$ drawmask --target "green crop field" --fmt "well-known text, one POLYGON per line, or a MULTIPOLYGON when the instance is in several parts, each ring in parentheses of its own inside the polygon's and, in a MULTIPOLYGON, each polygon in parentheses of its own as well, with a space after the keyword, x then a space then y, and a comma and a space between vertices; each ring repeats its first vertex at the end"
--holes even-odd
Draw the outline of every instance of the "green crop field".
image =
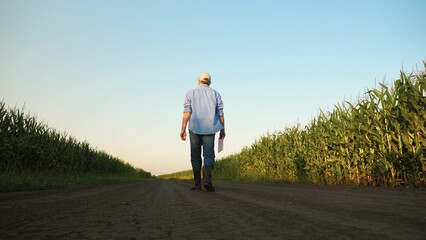
MULTIPOLYGON (((217 160, 214 172, 214 179, 250 181, 297 182, 320 184, 343 184, 377 186, 392 185, 407 185, 424 186, 426 181, 426 82, 424 74, 415 75, 401 72, 400 79, 396 80, 391 87, 381 84, 379 88, 368 90, 364 98, 355 103, 345 102, 336 105, 332 111, 328 112, 323 111, 309 124, 303 128, 299 125, 272 134, 268 134, 255 141, 251 146, 245 148, 239 153, 217 160)), ((166 178, 191 178, 191 171, 187 171, 168 175, 160 176, 166 178)))
POLYGON ((25 114, 23 110, 17 108, 11 109, 6 108, 5 102, 0 102, 0 189, 5 191, 12 190, 39 189, 83 183, 87 182, 91 183, 95 182, 114 181, 145 178, 150 178, 151 174, 141 169, 137 169, 115 157, 111 156, 105 152, 93 149, 87 142, 80 142, 64 133, 60 133, 43 123, 37 121, 36 117, 25 114))
MULTIPOLYGON (((237 154, 231 155, 217 161, 214 172, 214 179, 242 181, 298 182, 320 184, 347 184, 377 186, 392 185, 403 185, 424 186, 426 182, 426 82, 424 74, 413 75, 401 72, 400 77, 390 87, 381 83, 379 88, 368 90, 364 98, 360 99, 355 103, 345 102, 336 105, 332 111, 323 111, 305 127, 298 125, 270 134, 263 136, 237 154)), ((141 169, 136 169, 132 166, 104 152, 91 148, 88 143, 78 141, 64 133, 60 133, 18 108, 8 109, 4 102, 0 102, 0 190, 6 191, 13 190, 40 189, 84 183, 150 178, 151 174, 141 169)), ((191 179, 193 173, 189 170, 160 177, 166 178, 191 179)))

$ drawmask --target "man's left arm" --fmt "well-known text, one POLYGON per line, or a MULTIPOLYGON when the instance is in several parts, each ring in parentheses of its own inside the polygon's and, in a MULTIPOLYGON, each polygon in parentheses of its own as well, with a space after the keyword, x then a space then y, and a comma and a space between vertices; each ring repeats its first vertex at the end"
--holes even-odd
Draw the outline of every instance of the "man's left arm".
POLYGON ((225 120, 223 110, 223 102, 221 97, 219 93, 217 92, 216 91, 217 105, 217 112, 219 116, 219 121, 222 123, 223 127, 221 131, 220 130, 220 135, 219 135, 221 139, 224 139, 226 135, 225 132, 225 120))
POLYGON ((224 139, 226 135, 225 130, 225 120, 224 115, 220 115, 222 116, 219 116, 219 121, 222 123, 223 127, 223 128, 220 132, 220 138, 223 139, 224 139))

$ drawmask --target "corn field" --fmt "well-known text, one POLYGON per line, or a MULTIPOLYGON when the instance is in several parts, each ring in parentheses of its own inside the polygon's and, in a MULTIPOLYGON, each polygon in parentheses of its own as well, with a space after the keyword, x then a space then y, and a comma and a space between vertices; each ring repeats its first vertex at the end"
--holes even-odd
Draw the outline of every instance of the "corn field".
POLYGON ((134 167, 104 152, 91 148, 87 142, 80 142, 64 133, 60 133, 43 123, 37 122, 36 118, 19 109, 7 109, 4 102, 0 102, 0 172, 20 173, 45 172, 49 172, 69 174, 91 173, 96 174, 137 174, 148 177, 150 174, 134 167))
POLYGON ((425 185, 426 169, 426 84, 425 75, 406 74, 401 72, 400 79, 396 80, 391 88, 381 83, 379 88, 367 91, 366 96, 355 104, 348 102, 340 103, 330 112, 322 112, 309 124, 305 127, 295 126, 273 134, 268 134, 262 137, 249 147, 244 148, 240 153, 229 156, 217 162, 215 169, 215 177, 226 179, 234 179, 300 182, 306 182, 320 184, 350 184, 376 186, 391 185, 425 185))

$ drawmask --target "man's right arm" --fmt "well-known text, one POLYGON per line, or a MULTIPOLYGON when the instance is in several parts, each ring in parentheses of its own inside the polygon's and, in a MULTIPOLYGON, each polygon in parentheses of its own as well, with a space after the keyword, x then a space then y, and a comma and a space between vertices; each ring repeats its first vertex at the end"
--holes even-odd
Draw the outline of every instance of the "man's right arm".
POLYGON ((180 134, 180 138, 184 141, 186 140, 186 128, 191 115, 191 113, 189 112, 184 112, 183 114, 181 130, 180 134))

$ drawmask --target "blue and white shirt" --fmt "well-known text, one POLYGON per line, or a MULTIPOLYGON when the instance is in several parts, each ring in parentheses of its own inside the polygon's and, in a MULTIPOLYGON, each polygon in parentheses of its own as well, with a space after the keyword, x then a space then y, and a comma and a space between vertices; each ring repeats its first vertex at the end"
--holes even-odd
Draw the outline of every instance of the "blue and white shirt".
POLYGON ((220 94, 215 90, 211 88, 205 84, 200 84, 197 88, 190 90, 186 94, 184 104, 184 112, 188 112, 191 113, 188 129, 192 132, 200 135, 204 135, 213 134, 223 129, 224 128, 223 124, 219 121, 219 116, 223 116, 223 103, 220 94))

